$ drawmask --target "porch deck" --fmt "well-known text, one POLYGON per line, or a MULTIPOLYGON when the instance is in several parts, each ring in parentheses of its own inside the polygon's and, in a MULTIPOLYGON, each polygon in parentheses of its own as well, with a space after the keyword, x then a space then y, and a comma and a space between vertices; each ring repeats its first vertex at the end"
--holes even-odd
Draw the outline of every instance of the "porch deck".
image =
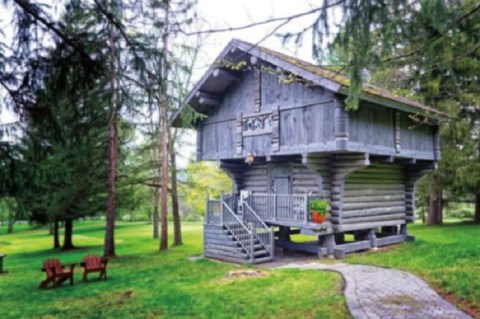
POLYGON ((292 195, 248 193, 243 193, 239 196, 235 195, 224 195, 218 200, 207 200, 207 210, 205 222, 205 256, 229 261, 257 263, 274 259, 274 247, 317 254, 319 256, 333 255, 338 258, 343 258, 347 253, 369 249, 401 242, 408 239, 406 231, 405 221, 383 221, 379 229, 376 223, 370 223, 365 229, 352 231, 346 230, 338 231, 328 219, 321 224, 313 222, 308 209, 309 200, 319 197, 304 195, 292 195), (301 234, 315 236, 315 241, 303 242, 295 242, 291 240, 290 235, 301 234), (354 242, 345 242, 344 237, 347 232, 355 236, 354 242), (234 256, 241 256, 244 260, 235 259, 234 256))

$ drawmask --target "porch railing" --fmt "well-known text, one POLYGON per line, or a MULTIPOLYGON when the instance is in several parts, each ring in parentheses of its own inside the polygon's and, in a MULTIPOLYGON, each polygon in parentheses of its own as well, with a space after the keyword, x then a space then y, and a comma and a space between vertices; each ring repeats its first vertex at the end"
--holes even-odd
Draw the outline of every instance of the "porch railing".
POLYGON ((205 219, 205 223, 211 225, 222 225, 221 202, 220 200, 213 200, 207 199, 206 212, 205 219))
POLYGON ((274 233, 272 229, 266 225, 264 221, 259 217, 249 204, 243 201, 243 220, 252 231, 253 233, 253 237, 259 241, 269 253, 269 255, 273 260, 274 248, 274 233))
POLYGON ((310 222, 310 218, 307 207, 308 205, 308 195, 292 195, 270 194, 254 193, 256 194, 250 194, 246 200, 248 204, 258 215, 263 221, 277 221, 294 222, 305 223, 310 222))

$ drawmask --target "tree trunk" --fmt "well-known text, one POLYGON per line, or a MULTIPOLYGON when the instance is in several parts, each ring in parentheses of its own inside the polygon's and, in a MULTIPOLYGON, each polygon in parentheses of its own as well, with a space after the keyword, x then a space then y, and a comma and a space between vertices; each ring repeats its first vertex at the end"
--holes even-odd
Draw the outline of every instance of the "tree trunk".
MULTIPOLYGON (((176 160, 176 154, 173 147, 172 147, 170 151, 171 165, 171 189, 172 209, 174 228, 174 241, 173 245, 175 246, 182 245, 181 222, 180 218, 178 198, 177 189, 177 183, 176 160)), ((173 146, 173 140, 171 145, 173 146)))
POLYGON ((435 188, 430 196, 429 203, 429 217, 428 224, 431 225, 441 225, 443 222, 443 190, 440 188, 435 188))
POLYGON ((12 198, 7 198, 8 213, 8 217, 7 234, 9 234, 13 233, 14 229, 14 225, 16 220, 17 215, 16 213, 18 208, 17 205, 12 198))
POLYGON ((55 220, 54 224, 53 222, 53 231, 54 245, 54 249, 56 249, 60 248, 59 231, 59 224, 58 220, 55 220))
POLYGON ((156 188, 154 190, 154 203, 153 222, 153 237, 154 239, 158 239, 159 237, 159 205, 160 195, 159 190, 160 189, 156 188))
POLYGON ((15 219, 9 218, 7 229, 7 234, 9 234, 13 233, 14 229, 14 227, 15 219))
POLYGON ((475 198, 475 207, 474 222, 479 223, 480 223, 480 184, 478 187, 477 185, 477 190, 475 198))
POLYGON ((65 250, 69 250, 74 248, 73 241, 73 220, 71 219, 66 219, 65 222, 65 226, 64 241, 62 249, 65 250))
POLYGON ((168 94, 168 62, 167 58, 168 54, 169 12, 169 0, 165 1, 165 13, 164 28, 162 38, 163 45, 162 72, 162 88, 161 93, 162 93, 161 118, 162 130, 161 139, 162 151, 161 155, 162 159, 161 200, 161 234, 159 251, 168 250, 168 222, 167 218, 168 210, 168 166, 169 162, 168 151, 168 109, 169 105, 168 94))
POLYGON ((117 76, 116 72, 117 66, 115 40, 116 42, 115 30, 115 26, 109 23, 109 32, 108 43, 110 54, 110 117, 108 125, 108 132, 109 138, 108 142, 109 154, 109 165, 108 188, 107 217, 104 247, 104 257, 115 257, 115 248, 114 235, 115 221, 116 199, 116 188, 115 190, 116 176, 117 148, 117 141, 118 137, 117 126, 117 76))
POLYGON ((162 162, 161 195, 161 226, 160 251, 168 250, 168 221, 167 217, 168 213, 168 139, 167 135, 168 127, 167 129, 168 122, 166 119, 166 111, 164 106, 163 110, 164 116, 163 114, 162 141, 162 162))

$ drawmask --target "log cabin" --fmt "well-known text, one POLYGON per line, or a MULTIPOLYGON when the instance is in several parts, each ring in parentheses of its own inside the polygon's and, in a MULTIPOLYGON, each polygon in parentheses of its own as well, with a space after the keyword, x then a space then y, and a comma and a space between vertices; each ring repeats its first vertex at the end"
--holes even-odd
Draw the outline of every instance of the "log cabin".
MULTIPOLYGON (((196 160, 218 161, 220 167, 232 178, 233 192, 218 199, 208 199, 204 228, 204 253, 206 257, 241 263, 259 263, 273 260, 276 248, 312 253, 322 256, 333 255, 339 259, 349 253, 402 242, 414 238, 407 234, 407 224, 415 221, 415 182, 424 174, 434 169, 440 156, 439 139, 439 122, 441 115, 433 108, 367 84, 362 89, 358 110, 348 110, 345 103, 350 81, 346 76, 278 52, 238 40, 232 40, 188 95, 185 104, 204 116, 193 123, 197 133, 196 160), (308 204, 316 198, 328 202, 328 215, 324 222, 314 222, 308 204), (312 241, 298 242, 291 240, 297 234, 312 235, 312 241)), ((173 115, 172 124, 177 127, 185 126, 185 108, 173 115)))

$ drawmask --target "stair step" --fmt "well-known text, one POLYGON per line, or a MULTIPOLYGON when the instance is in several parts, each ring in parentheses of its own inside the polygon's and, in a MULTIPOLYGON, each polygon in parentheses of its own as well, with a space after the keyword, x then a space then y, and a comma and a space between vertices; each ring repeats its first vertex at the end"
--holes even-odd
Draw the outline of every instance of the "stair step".
POLYGON ((269 252, 263 249, 262 250, 254 251, 254 255, 255 257, 260 256, 269 255, 269 252))
MULTIPOLYGON (((243 243, 250 244, 250 238, 239 238, 238 240, 242 242, 243 243)), ((254 245, 259 244, 261 244, 258 240, 254 238, 253 241, 254 245)))
POLYGON ((235 247, 239 247, 239 243, 235 241, 229 240, 221 240, 209 239, 205 239, 204 244, 205 245, 210 244, 214 244, 218 245, 235 247))
POLYGON ((225 229, 221 228, 213 228, 211 229, 204 229, 204 234, 225 234, 228 232, 225 229))
POLYGON ((210 248, 214 249, 227 251, 237 253, 243 253, 243 248, 242 248, 239 246, 230 246, 218 244, 211 244, 209 243, 205 245, 205 249, 210 249, 210 248))
POLYGON ((236 263, 241 264, 247 263, 249 261, 243 259, 228 257, 224 256, 212 255, 205 253, 204 255, 205 257, 219 260, 223 261, 236 263))
POLYGON ((232 258, 242 259, 246 260, 248 259, 248 255, 246 253, 236 252, 232 252, 220 249, 206 248, 205 251, 206 254, 218 256, 222 256, 232 258))
POLYGON ((269 256, 267 257, 259 258, 255 258, 253 262, 254 264, 258 264, 271 261, 273 260, 273 257, 269 256))
POLYGON ((235 224, 225 224, 225 228, 236 229, 243 229, 245 228, 244 225, 237 223, 235 224))
POLYGON ((204 239, 207 240, 219 240, 228 241, 232 241, 232 237, 229 235, 221 235, 205 234, 204 239))

